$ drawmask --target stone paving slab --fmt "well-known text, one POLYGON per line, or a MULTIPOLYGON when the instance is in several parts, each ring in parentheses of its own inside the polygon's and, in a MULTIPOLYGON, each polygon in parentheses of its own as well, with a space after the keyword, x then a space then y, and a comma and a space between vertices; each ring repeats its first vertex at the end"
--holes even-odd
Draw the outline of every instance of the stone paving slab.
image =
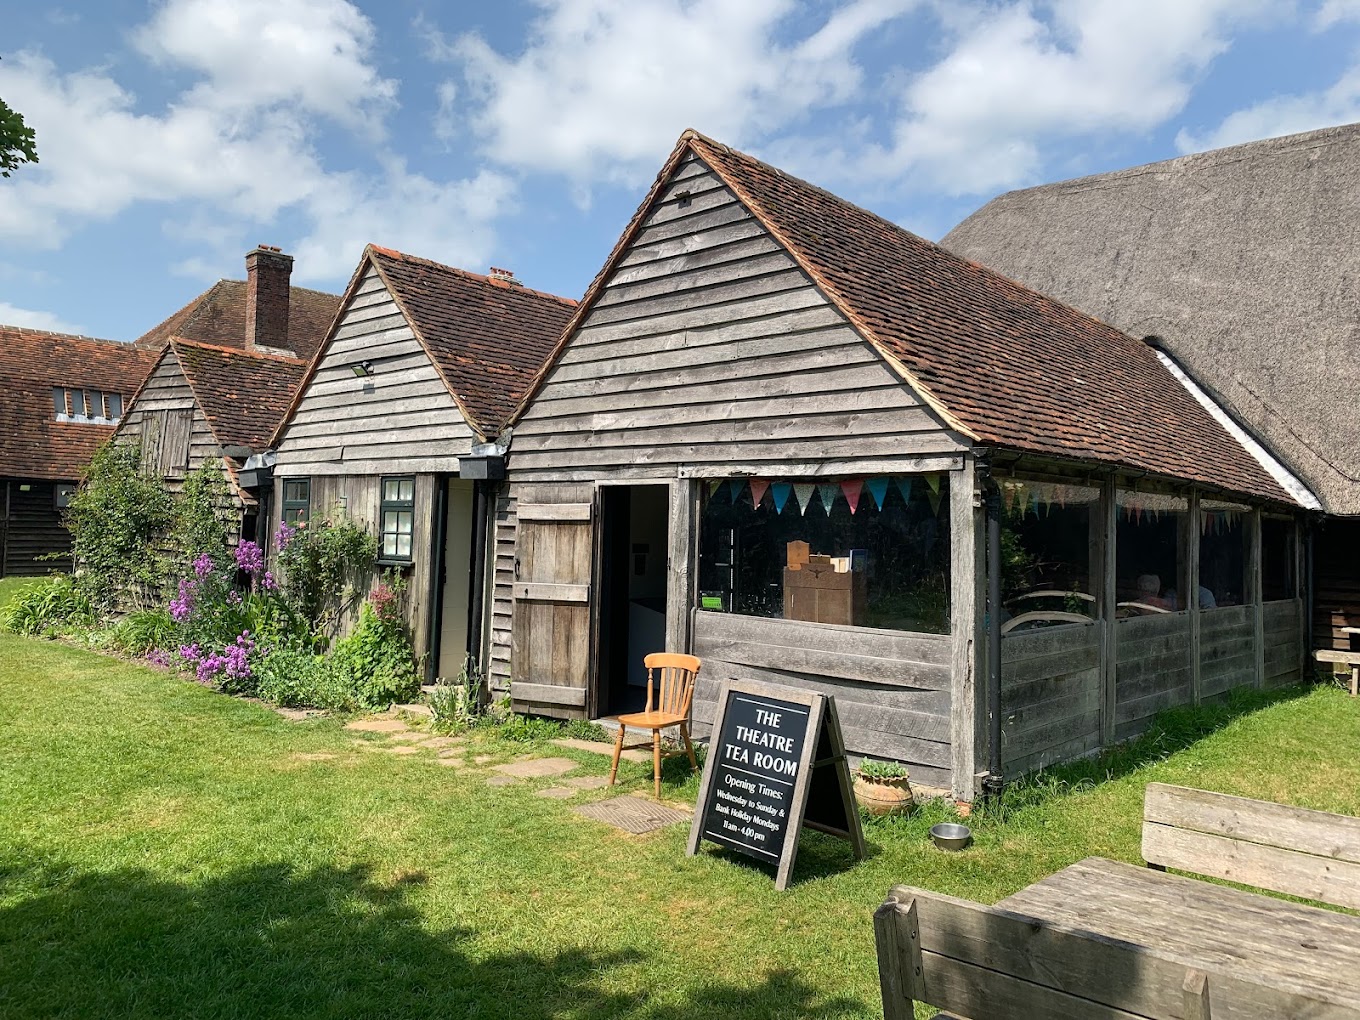
POLYGON ((541 778, 559 776, 578 768, 578 763, 571 759, 555 757, 516 761, 495 766, 493 770, 504 775, 521 778, 541 778))
MULTIPOLYGON (((550 741, 555 746, 599 754, 612 759, 613 749, 612 744, 589 741, 572 738, 561 738, 550 741)), ((629 749, 622 752, 621 758, 630 762, 643 763, 652 763, 652 752, 639 749, 629 749)))
POLYGON ((549 799, 566 799, 575 796, 579 791, 575 789, 563 787, 549 787, 536 791, 536 796, 549 799))
POLYGON ((389 733, 400 733, 410 730, 408 724, 401 719, 363 719, 350 722, 345 725, 346 730, 361 732, 389 733))
POLYGON ((490 776, 486 781, 486 785, 490 787, 503 787, 518 784, 520 780, 512 776, 500 775, 490 776))
POLYGON ((494 760, 495 755, 478 755, 473 758, 474 765, 483 765, 494 760))
POLYGON ((433 736, 420 741, 420 746, 428 748, 452 748, 461 747, 466 744, 466 740, 463 738, 447 736, 433 736))
POLYGON ((439 765, 451 768, 456 771, 464 771, 470 768, 465 762, 460 759, 450 757, 446 758, 436 758, 435 763, 439 765))
POLYGON ((466 748, 459 746, 454 747, 448 747, 438 750, 437 755, 440 759, 455 758, 461 759, 466 754, 466 748))
POLYGON ((632 796, 624 796, 577 807, 573 809, 576 813, 633 834, 643 834, 671 825, 690 820, 689 813, 657 802, 632 796))
POLYGON ((608 784, 608 778, 604 776, 582 776, 562 779, 563 784, 579 790, 605 788, 608 784))
POLYGON ((394 732, 387 734, 388 740, 394 743, 404 743, 419 744, 424 742, 427 738, 427 734, 416 730, 408 730, 394 732))
POLYGON ((433 718, 433 711, 429 705, 416 703, 394 705, 391 710, 395 714, 404 714, 429 718, 433 718))

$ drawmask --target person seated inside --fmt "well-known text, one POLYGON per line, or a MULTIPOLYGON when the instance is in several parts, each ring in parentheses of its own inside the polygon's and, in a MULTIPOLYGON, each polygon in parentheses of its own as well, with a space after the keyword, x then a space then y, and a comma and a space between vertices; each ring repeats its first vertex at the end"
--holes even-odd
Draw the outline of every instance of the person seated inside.
POLYGON ((1137 594, 1134 600, 1136 603, 1154 608, 1172 611, 1176 609, 1174 595, 1170 598, 1163 597, 1161 593, 1161 583, 1159 575, 1145 574, 1139 576, 1136 581, 1137 594))

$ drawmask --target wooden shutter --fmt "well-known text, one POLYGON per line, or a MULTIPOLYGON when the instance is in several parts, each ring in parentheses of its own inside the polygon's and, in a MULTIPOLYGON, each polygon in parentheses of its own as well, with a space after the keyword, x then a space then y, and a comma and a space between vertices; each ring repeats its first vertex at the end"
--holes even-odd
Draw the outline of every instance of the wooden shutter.
POLYGON ((160 473, 163 477, 182 478, 187 473, 189 454, 190 437, 193 415, 192 411, 173 411, 166 414, 159 452, 160 473))
POLYGON ((140 468, 146 474, 153 475, 159 472, 161 463, 161 446, 167 411, 156 411, 143 413, 140 422, 140 468))
POLYGON ((515 602, 512 629, 512 703, 516 710, 563 716, 584 716, 590 657, 590 606, 593 553, 593 504, 571 504, 520 504, 517 517, 516 571, 512 589, 515 602))

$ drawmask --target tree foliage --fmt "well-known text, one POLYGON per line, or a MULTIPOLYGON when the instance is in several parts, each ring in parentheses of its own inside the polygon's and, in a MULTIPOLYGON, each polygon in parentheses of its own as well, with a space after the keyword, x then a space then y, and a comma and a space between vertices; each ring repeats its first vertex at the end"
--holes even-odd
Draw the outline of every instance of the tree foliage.
POLYGON ((188 475, 175 502, 170 537, 174 573, 183 574, 194 559, 204 553, 218 564, 227 562, 229 548, 236 531, 237 518, 231 491, 222 462, 216 459, 209 459, 188 475))
POLYGON ((39 163, 36 147, 36 136, 34 130, 26 124, 23 116, 0 98, 0 177, 9 178, 13 170, 23 163, 39 163))

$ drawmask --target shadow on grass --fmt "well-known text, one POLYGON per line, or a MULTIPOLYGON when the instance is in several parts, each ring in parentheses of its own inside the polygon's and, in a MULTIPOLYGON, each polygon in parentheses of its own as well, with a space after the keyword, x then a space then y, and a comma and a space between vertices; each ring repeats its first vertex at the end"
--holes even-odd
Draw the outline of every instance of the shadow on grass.
POLYGON ((979 805, 977 813, 982 820, 1001 821, 1016 810, 1039 805, 1058 797, 1130 774, 1148 765, 1161 761, 1225 727, 1237 719, 1275 704, 1305 696, 1313 690, 1312 685, 1296 685, 1267 691, 1244 687, 1230 690, 1218 700, 1198 706, 1179 706, 1158 713, 1147 730, 1137 738, 1106 749, 1097 755, 1042 769, 1008 783, 999 800, 979 805))
MULTIPOLYGON (((671 993, 652 1003, 646 973, 652 952, 629 948, 606 952, 584 946, 560 952, 478 952, 472 930, 431 933, 408 901, 409 887, 425 881, 418 873, 392 885, 376 883, 363 869, 320 868, 306 873, 275 864, 248 868, 221 878, 179 883, 136 870, 76 875, 56 867, 0 874, 0 895, 11 902, 0 910, 0 1015, 10 1020, 31 1017, 191 1017, 385 1018, 512 1017, 516 1020, 633 1016, 673 1020, 710 1015, 789 1018, 862 1016, 871 1011, 864 1003, 846 999, 826 1001, 794 973, 779 970, 747 985, 702 984, 678 1002, 671 993), (619 968, 636 968, 637 990, 619 991, 619 968)), ((658 946, 654 952, 673 955, 678 947, 658 946)), ((526 902, 525 913, 542 909, 526 902)))

